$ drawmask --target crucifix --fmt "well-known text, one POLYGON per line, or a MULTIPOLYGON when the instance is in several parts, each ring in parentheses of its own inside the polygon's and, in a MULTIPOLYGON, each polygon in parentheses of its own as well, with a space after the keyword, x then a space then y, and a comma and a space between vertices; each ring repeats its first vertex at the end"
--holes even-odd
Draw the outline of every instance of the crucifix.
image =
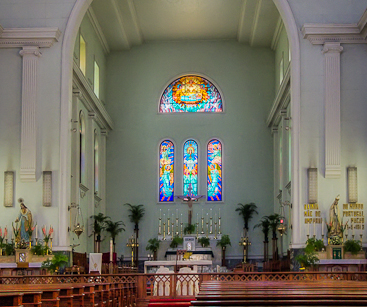
POLYGON ((198 199, 203 198, 206 196, 204 195, 196 195, 198 196, 192 195, 192 187, 190 182, 188 189, 189 194, 185 196, 183 195, 175 196, 175 198, 178 198, 182 200, 188 204, 188 224, 191 225, 192 219, 192 209, 193 201, 197 201, 198 199))

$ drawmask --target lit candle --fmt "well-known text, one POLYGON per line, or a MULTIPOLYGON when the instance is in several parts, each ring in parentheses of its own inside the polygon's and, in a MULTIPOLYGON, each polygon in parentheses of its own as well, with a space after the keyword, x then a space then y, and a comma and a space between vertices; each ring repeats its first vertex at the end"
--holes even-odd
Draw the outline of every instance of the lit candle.
POLYGON ((202 211, 202 219, 204 217, 203 212, 203 208, 202 211))
POLYGON ((218 217, 221 218, 220 209, 219 207, 219 213, 218 217))
POLYGON ((323 219, 321 225, 322 223, 322 235, 324 235, 324 222, 323 219))
POLYGON ((313 229, 314 227, 313 231, 315 237, 316 235, 316 220, 314 217, 314 224, 313 227, 314 225, 313 229))
POLYGON ((35 234, 35 238, 38 239, 38 226, 36 223, 35 234))
POLYGON ((212 218, 212 208, 210 208, 210 218, 212 218))
POLYGON ((181 224, 183 221, 183 217, 181 212, 181 224))
POLYGON ((110 242, 110 262, 113 262, 113 240, 111 237, 110 242))

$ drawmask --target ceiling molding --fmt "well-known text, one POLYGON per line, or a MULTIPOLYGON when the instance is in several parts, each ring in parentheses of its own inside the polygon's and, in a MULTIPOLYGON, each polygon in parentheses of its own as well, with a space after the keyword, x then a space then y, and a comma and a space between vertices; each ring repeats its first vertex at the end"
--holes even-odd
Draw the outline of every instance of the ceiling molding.
POLYGON ((100 42, 105 53, 106 54, 110 53, 110 49, 107 41, 100 25, 92 7, 93 6, 90 6, 87 11, 87 14, 93 27, 96 34, 100 42))
POLYGON ((366 39, 367 35, 367 9, 363 14, 359 21, 357 25, 360 30, 360 32, 363 38, 366 39))
POLYGON ((118 5, 117 0, 111 0, 111 3, 116 17, 120 26, 119 29, 115 29, 118 30, 120 32, 124 47, 124 48, 129 49, 131 48, 131 44, 130 43, 127 35, 126 32, 122 18, 122 13, 118 5))
POLYGON ((243 3, 241 8, 240 19, 237 32, 237 39, 239 43, 245 42, 245 36, 244 38, 245 28, 245 18, 246 10, 247 0, 243 0, 243 3))
POLYGON ((304 38, 309 40, 313 45, 319 45, 323 44, 327 42, 352 43, 367 43, 366 38, 361 34, 366 32, 366 23, 361 30, 357 24, 304 24, 301 30, 304 38))
POLYGON ((271 49, 274 50, 276 50, 279 40, 281 32, 284 26, 281 16, 279 16, 275 29, 271 45, 271 49))
POLYGON ((256 2, 256 6, 255 13, 252 25, 251 31, 250 38, 249 42, 250 46, 253 46, 256 34, 257 29, 258 29, 260 13, 261 11, 262 1, 264 0, 259 0, 256 2))
POLYGON ((17 48, 25 46, 36 46, 42 48, 50 48, 54 43, 58 41, 61 34, 61 31, 57 28, 52 27, 48 28, 13 28, 3 29, 1 26, 0 35, 0 48, 17 48))
POLYGON ((138 36, 139 43, 142 44, 144 40, 142 32, 138 22, 138 20, 135 5, 134 6, 133 0, 127 0, 130 12, 135 30, 137 32, 138 36))

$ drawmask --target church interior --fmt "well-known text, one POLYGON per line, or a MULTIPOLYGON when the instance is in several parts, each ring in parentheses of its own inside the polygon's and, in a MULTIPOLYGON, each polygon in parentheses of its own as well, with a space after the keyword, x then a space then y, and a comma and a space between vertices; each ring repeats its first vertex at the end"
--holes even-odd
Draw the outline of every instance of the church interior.
MULTIPOLYGON (((222 292, 233 291, 232 306, 257 299, 250 289, 260 280, 267 281, 264 287, 277 287, 274 281, 304 280, 305 276, 320 284, 318 294, 306 283, 301 285, 311 300, 324 295, 324 306, 329 305, 327 288, 331 279, 355 280, 355 300, 367 300, 362 290, 367 279, 366 238, 363 203, 366 197, 367 163, 364 152, 367 142, 366 102, 367 0, 36 0, 0 0, 0 172, 4 177, 0 190, 3 206, 0 217, 0 302, 20 300, 37 299, 24 285, 10 296, 6 284, 17 284, 22 277, 46 293, 46 287, 39 277, 48 274, 61 275, 58 286, 70 283, 70 275, 85 286, 85 303, 99 300, 98 306, 162 306, 158 299, 180 299, 181 306, 213 306, 211 299, 221 291, 221 306, 226 305, 222 292), (242 292, 243 281, 249 281, 249 293, 242 292), (107 303, 98 291, 109 293, 107 303), (102 280, 110 285, 109 290, 103 290, 102 280), (233 283, 225 288, 219 281, 233 283)), ((356 305, 356 301, 345 302, 341 293, 340 303, 356 305)), ((75 298, 74 304, 84 306, 84 300, 75 298)), ((40 304, 48 298, 40 294, 40 304)), ((272 304, 283 304, 275 299, 272 304)))

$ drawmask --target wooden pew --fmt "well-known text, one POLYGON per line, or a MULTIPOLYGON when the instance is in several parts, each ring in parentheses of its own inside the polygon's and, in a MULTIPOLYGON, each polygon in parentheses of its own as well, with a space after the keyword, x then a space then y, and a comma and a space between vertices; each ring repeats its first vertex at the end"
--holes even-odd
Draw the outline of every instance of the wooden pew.
POLYGON ((305 306, 309 305, 326 306, 366 306, 367 302, 367 284, 363 282, 338 281, 330 282, 246 282, 233 282, 207 281, 202 283, 199 293, 196 298, 197 300, 192 302, 192 306, 209 306, 213 307, 218 306, 305 306))
POLYGON ((0 292, 0 297, 1 307, 4 306, 11 306, 15 307, 19 306, 23 306, 22 303, 23 297, 23 293, 17 292, 7 293, 9 292, 0 292))

